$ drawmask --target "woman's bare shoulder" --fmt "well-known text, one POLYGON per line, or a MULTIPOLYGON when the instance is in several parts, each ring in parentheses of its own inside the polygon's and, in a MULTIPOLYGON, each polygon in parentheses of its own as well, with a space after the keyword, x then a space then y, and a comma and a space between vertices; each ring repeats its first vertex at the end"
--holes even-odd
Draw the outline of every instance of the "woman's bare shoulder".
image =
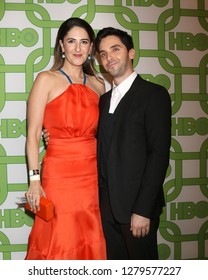
POLYGON ((43 71, 39 73, 38 74, 35 80, 35 84, 44 85, 44 87, 45 89, 49 89, 55 85, 57 83, 58 75, 57 71, 52 71, 48 70, 50 71, 43 71))
POLYGON ((57 71, 53 71, 49 70, 47 71, 43 71, 39 73, 38 74, 36 79, 40 79, 47 80, 56 78, 58 74, 57 75, 57 71))

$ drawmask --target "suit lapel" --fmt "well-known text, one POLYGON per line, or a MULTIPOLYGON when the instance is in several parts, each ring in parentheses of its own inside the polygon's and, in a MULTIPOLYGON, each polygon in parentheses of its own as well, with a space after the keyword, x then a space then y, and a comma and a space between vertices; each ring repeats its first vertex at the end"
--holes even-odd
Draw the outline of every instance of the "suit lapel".
POLYGON ((109 108, 111 95, 112 91, 111 89, 110 91, 106 93, 100 97, 99 107, 100 113, 99 111, 99 116, 98 129, 97 134, 98 140, 97 144, 98 144, 97 148, 98 170, 99 176, 101 173, 101 168, 102 154, 101 141, 102 143, 101 137, 102 139, 102 129, 104 118, 105 113, 107 113, 109 108))
MULTIPOLYGON (((125 116, 130 106, 130 102, 132 102, 133 98, 132 98, 134 94, 139 92, 139 89, 142 79, 138 74, 133 83, 128 91, 121 100, 118 105, 114 113, 114 127, 111 140, 115 137, 113 136, 117 134, 117 129, 125 116)), ((108 113, 112 91, 113 90, 110 90, 101 97, 100 102, 100 113, 98 131, 98 138, 100 135, 100 129, 101 129, 104 118, 104 113, 108 113)), ((112 140, 111 142, 110 140, 110 145, 112 144, 112 140)))
POLYGON ((103 118, 105 113, 108 112, 110 104, 111 94, 112 94, 112 90, 110 90, 110 91, 106 93, 101 97, 100 102, 100 112, 99 123, 102 125, 103 118))
POLYGON ((139 81, 141 79, 139 75, 135 78, 135 79, 129 90, 126 93, 119 103, 114 113, 115 115, 115 125, 123 118, 121 117, 125 115, 127 110, 128 110, 130 104, 128 104, 132 101, 132 97, 135 93, 135 91, 138 91, 139 81))

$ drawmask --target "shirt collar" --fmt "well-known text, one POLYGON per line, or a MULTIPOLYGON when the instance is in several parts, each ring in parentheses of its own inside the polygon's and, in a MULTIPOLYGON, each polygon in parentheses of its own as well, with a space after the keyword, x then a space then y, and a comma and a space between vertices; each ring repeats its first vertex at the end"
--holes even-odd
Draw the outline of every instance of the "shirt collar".
POLYGON ((131 86, 137 75, 137 74, 134 70, 133 73, 129 76, 117 86, 116 86, 114 82, 113 83, 113 89, 116 88, 117 88, 118 92, 122 95, 123 95, 128 91, 131 86))

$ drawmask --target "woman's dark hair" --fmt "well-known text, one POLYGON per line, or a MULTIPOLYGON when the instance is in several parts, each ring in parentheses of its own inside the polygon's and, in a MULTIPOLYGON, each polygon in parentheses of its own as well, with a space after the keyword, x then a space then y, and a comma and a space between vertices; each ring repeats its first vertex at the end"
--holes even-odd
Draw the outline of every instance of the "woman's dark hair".
POLYGON ((126 32, 122 30, 111 27, 106 27, 99 31, 96 37, 95 42, 95 48, 98 53, 99 53, 99 49, 101 40, 106 37, 109 36, 117 36, 126 47, 128 51, 134 48, 133 40, 131 36, 126 32))
POLYGON ((55 70, 59 69, 63 66, 64 60, 64 58, 62 58, 62 50, 60 45, 60 41, 61 39, 63 43, 64 38, 70 30, 74 27, 78 27, 82 28, 87 32, 90 39, 90 42, 94 44, 93 45, 91 53, 91 59, 87 59, 83 66, 83 70, 86 74, 94 76, 96 71, 95 72, 94 63, 95 49, 94 45, 95 41, 95 35, 93 30, 91 26, 84 20, 83 19, 74 17, 75 18, 70 18, 63 22, 60 27, 57 34, 54 50, 54 63, 51 69, 51 70, 55 70))

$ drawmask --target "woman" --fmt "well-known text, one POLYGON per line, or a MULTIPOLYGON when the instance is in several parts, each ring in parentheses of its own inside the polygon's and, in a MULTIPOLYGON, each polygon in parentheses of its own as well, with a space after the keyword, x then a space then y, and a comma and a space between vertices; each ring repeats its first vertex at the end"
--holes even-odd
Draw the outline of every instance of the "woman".
POLYGON ((95 75, 93 64, 94 46, 94 32, 90 25, 84 20, 77 18, 71 18, 62 23, 58 32, 55 45, 54 64, 51 70, 39 73, 35 81, 28 100, 27 118, 28 122, 28 134, 26 144, 30 181, 27 198, 31 208, 35 213, 39 208, 40 197, 45 196, 55 204, 55 218, 47 222, 36 216, 29 238, 28 251, 25 259, 66 259, 106 259, 105 242, 103 235, 100 217, 98 198, 96 151, 96 132, 99 112, 98 105, 100 95, 106 91, 103 80, 95 75), (50 139, 42 165, 42 175, 40 181, 39 168, 39 143, 43 126, 50 134, 50 139))

